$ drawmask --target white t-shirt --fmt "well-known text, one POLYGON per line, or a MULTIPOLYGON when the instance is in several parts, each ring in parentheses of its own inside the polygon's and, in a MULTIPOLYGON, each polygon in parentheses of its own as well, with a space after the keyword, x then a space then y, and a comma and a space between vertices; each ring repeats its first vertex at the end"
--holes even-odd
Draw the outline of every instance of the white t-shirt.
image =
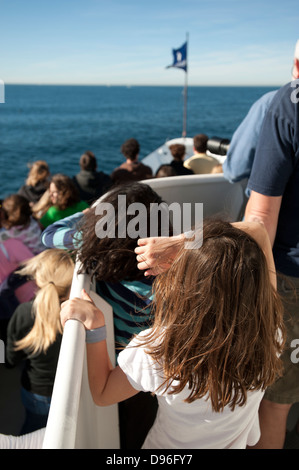
POLYGON ((225 407, 223 412, 213 412, 209 400, 199 399, 189 404, 183 401, 191 393, 187 388, 180 393, 173 395, 167 393, 163 395, 163 389, 157 390, 163 382, 162 371, 142 347, 135 347, 138 343, 137 339, 149 331, 144 331, 134 338, 130 343, 118 356, 118 363, 132 385, 136 390, 155 393, 158 399, 159 407, 156 419, 143 445, 143 449, 175 449, 179 448, 194 449, 223 449, 227 448, 236 449, 244 448, 248 445, 252 446, 258 441, 260 434, 258 411, 264 392, 260 391, 248 392, 248 398, 246 403, 243 407, 237 406, 233 412, 229 407, 225 407))

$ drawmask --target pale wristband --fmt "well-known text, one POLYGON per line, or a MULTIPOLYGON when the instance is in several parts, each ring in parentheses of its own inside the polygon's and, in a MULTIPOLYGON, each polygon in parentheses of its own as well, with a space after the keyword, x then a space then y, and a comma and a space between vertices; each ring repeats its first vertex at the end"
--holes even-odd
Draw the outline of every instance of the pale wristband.
POLYGON ((86 330, 86 343, 90 344, 91 343, 95 343, 100 342, 106 339, 107 335, 106 325, 103 326, 95 329, 90 330, 86 330))

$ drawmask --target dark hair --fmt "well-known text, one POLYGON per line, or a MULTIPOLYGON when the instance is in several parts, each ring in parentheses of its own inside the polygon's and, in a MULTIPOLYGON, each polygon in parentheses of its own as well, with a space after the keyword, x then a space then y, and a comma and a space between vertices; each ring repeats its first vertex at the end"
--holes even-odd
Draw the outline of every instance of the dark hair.
POLYGON ((62 174, 56 174, 51 178, 51 183, 54 183, 57 189, 58 193, 57 203, 55 203, 59 210, 63 210, 71 206, 80 201, 79 191, 78 190, 71 178, 66 175, 62 174))
POLYGON ((213 411, 220 412, 227 404, 233 409, 246 403, 248 391, 263 390, 274 382, 282 372, 282 364, 279 356, 283 350, 284 338, 283 310, 281 301, 271 283, 267 261, 262 250, 253 238, 243 231, 226 222, 205 220, 203 230, 203 242, 200 248, 183 250, 168 271, 158 276, 154 282, 154 305, 155 317, 152 331, 142 340, 148 353, 161 365, 166 378, 164 383, 171 394, 180 392, 188 386, 190 393, 185 401, 189 403, 197 399, 209 396, 213 411))
POLYGON ((82 170, 91 171, 92 171, 96 170, 97 166, 97 163, 95 155, 90 151, 86 151, 80 158, 80 166, 82 170))
POLYGON ((208 136, 204 134, 198 134, 194 136, 193 141, 194 147, 197 152, 201 153, 205 153, 207 150, 207 148, 208 136))
POLYGON ((121 147, 121 151, 125 157, 131 160, 135 160, 138 155, 140 150, 140 146, 137 140, 133 138, 131 138, 124 142, 121 147))
POLYGON ((3 200, 1 209, 3 217, 2 224, 6 229, 10 229, 11 227, 19 225, 26 226, 30 221, 31 214, 31 209, 28 200, 22 196, 17 194, 14 194, 7 197, 3 200))
MULTIPOLYGON (((135 182, 114 188, 105 195, 98 204, 98 209, 101 209, 100 204, 105 203, 109 203, 114 207, 115 238, 109 237, 98 238, 96 226, 102 222, 101 218, 106 217, 107 212, 97 215, 98 211, 95 206, 89 210, 83 217, 79 228, 80 232, 81 247, 78 251, 78 257, 82 265, 82 272, 86 272, 98 281, 117 282, 125 279, 131 281, 140 279, 144 279, 144 274, 137 268, 136 257, 134 250, 137 244, 138 237, 132 238, 126 233, 123 238, 118 237, 119 218, 126 217, 126 227, 137 215, 124 214, 124 209, 118 207, 118 196, 122 195, 126 196, 126 212, 130 204, 137 203, 141 203, 145 206, 147 220, 142 222, 146 223, 146 236, 150 236, 150 224, 151 204, 155 203, 159 204, 162 203, 162 198, 149 186, 140 182, 135 182), (121 209, 122 213, 117 210, 121 209)), ((161 228, 159 224, 158 231, 160 236, 161 228)), ((169 234, 173 233, 170 227, 169 234)))
POLYGON ((183 160, 185 155, 186 151, 185 145, 181 144, 173 144, 169 146, 170 151, 174 159, 179 161, 183 160))
POLYGON ((163 177, 176 176, 177 174, 173 167, 171 165, 167 164, 164 164, 160 166, 156 172, 155 177, 158 178, 163 177))

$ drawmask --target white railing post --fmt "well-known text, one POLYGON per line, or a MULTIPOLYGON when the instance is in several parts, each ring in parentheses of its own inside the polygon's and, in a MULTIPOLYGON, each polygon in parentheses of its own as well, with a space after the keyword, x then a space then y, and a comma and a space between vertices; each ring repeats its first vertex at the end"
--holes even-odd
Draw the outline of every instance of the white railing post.
MULTIPOLYGON (((57 368, 50 409, 43 445, 43 449, 106 448, 119 448, 118 406, 114 405, 107 407, 98 407, 93 403, 89 388, 85 349, 85 328, 81 322, 74 320, 68 320, 65 325, 57 368)), ((112 307, 95 293, 92 289, 90 278, 87 274, 78 274, 79 264, 76 263, 71 290, 70 298, 80 297, 83 288, 90 294, 97 307, 103 311, 107 328, 107 346, 112 363, 115 364, 115 350, 113 316, 112 307)))
POLYGON ((53 391, 51 405, 43 445, 43 449, 68 449, 75 447, 77 420, 79 405, 84 355, 85 341, 85 330, 83 325, 79 322, 75 320, 69 320, 65 326, 53 391))
MULTIPOLYGON (((83 368, 85 349, 85 329, 82 323, 75 320, 68 320, 65 325, 62 340, 52 397, 50 410, 43 445, 43 449, 67 449, 75 447, 77 421, 80 397, 83 368)), ((71 290, 70 294, 70 298, 81 297, 81 292, 84 287, 88 293, 90 289, 90 280, 89 276, 77 274, 79 266, 77 261, 75 268, 71 290)))

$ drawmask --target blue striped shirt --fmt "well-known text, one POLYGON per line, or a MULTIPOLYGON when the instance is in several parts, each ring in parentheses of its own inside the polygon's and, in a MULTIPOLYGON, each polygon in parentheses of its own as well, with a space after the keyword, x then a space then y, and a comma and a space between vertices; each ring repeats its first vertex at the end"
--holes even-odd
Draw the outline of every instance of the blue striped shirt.
MULTIPOLYGON (((122 281, 114 283, 99 280, 96 284, 96 290, 98 294, 112 306, 114 318, 115 344, 117 349, 124 346, 129 343, 133 335, 137 334, 143 330, 149 328, 151 320, 151 311, 150 304, 152 300, 152 281, 148 279, 140 281, 122 281)), ((64 218, 47 227, 42 234, 42 242, 47 248, 72 249, 80 247, 80 232, 77 231, 76 226, 83 216, 82 212, 64 218)))

